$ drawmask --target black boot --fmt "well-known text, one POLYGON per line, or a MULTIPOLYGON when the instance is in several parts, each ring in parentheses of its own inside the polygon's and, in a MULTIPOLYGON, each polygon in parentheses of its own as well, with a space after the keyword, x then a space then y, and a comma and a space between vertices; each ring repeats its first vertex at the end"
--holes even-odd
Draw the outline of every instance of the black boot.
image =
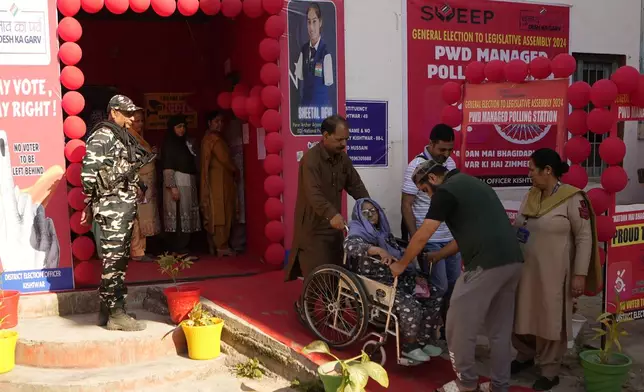
MULTIPOLYGON (((105 304, 101 302, 98 317, 98 326, 102 326, 103 327, 107 325, 109 317, 110 311, 109 313, 109 308, 105 304)), ((137 318, 135 313, 127 313, 129 316, 135 319, 137 318)))
POLYGON ((117 306, 109 310, 109 315, 106 327, 109 330, 132 331, 141 331, 146 329, 145 323, 137 320, 126 313, 124 308, 120 306, 117 306))

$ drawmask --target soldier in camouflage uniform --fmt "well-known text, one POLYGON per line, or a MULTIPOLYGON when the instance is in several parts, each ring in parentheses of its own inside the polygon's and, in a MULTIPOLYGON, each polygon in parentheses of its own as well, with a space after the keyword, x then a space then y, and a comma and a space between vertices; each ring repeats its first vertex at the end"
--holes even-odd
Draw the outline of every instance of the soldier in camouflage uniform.
POLYGON ((84 193, 88 196, 88 208, 87 213, 98 227, 97 233, 100 255, 103 261, 103 268, 99 290, 101 305, 98 324, 110 330, 137 331, 145 329, 145 324, 125 312, 125 302, 127 289, 124 283, 130 252, 130 246, 133 224, 137 209, 137 201, 142 195, 137 170, 133 170, 148 154, 124 128, 132 122, 134 112, 140 109, 128 98, 122 95, 116 95, 108 102, 108 121, 99 122, 91 132, 86 145, 86 155, 83 160, 81 176, 84 193))

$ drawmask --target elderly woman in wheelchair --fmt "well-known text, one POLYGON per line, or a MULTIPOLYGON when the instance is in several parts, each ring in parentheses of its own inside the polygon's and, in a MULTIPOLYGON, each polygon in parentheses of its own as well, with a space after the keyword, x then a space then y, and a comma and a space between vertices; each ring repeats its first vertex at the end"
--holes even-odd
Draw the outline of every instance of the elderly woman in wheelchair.
MULTIPOLYGON (((352 220, 349 224, 345 247, 348 262, 354 272, 366 278, 391 286, 395 280, 388 265, 402 257, 404 250, 398 243, 391 232, 388 220, 380 206, 374 200, 365 198, 357 201, 352 213, 352 220)), ((439 321, 441 304, 440 300, 430 299, 430 294, 426 279, 417 274, 417 268, 411 265, 409 269, 398 278, 393 309, 393 313, 397 315, 400 327, 401 355, 417 363, 429 361, 430 357, 441 355, 441 349, 429 344, 433 337, 432 333, 439 321)))

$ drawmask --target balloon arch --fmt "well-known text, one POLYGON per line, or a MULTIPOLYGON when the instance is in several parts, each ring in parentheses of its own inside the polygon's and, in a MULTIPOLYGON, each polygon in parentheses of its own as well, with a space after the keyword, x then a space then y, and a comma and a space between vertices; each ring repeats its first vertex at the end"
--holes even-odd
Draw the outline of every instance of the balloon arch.
MULTIPOLYGON (((601 175, 601 186, 587 191, 597 218, 598 241, 609 242, 617 231, 612 216, 615 212, 615 194, 623 190, 628 184, 628 175, 620 164, 626 155, 626 146, 622 139, 617 136, 617 104, 621 97, 627 96, 632 107, 644 107, 644 76, 636 69, 630 66, 622 66, 608 79, 597 80, 592 86, 580 80, 571 84, 567 92, 567 100, 573 109, 567 118, 566 125, 568 132, 573 135, 564 145, 560 154, 572 163, 569 172, 563 176, 562 181, 579 188, 584 189, 588 184, 588 177, 586 171, 580 164, 590 156, 591 145, 584 135, 589 131, 600 135, 611 134, 604 138, 599 147, 599 156, 608 166, 601 175), (594 108, 588 113, 585 109, 591 102, 594 108)), ((538 57, 527 63, 519 59, 512 60, 506 63, 499 60, 493 60, 485 64, 477 61, 469 64, 465 70, 466 82, 472 84, 509 82, 514 83, 530 83, 529 76, 533 80, 541 80, 549 78, 570 78, 576 69, 576 62, 573 56, 566 54, 559 54, 551 60, 545 57, 538 57)), ((463 121, 463 115, 458 106, 463 100, 465 84, 451 81, 443 85, 441 91, 443 101, 447 104, 441 112, 441 121, 453 127, 458 127, 463 121)), ((461 141, 461 152, 464 152, 466 138, 459 134, 461 141)), ((600 249, 602 265, 605 263, 606 257, 604 250, 600 249)), ((585 293, 593 296, 599 293, 585 293)))
POLYGON ((281 132, 282 119, 279 111, 283 96, 279 88, 281 73, 277 62, 280 56, 281 46, 280 41, 286 30, 286 17, 282 11, 284 0, 189 0, 57 0, 57 8, 64 17, 59 23, 57 32, 61 42, 58 54, 62 67, 59 81, 69 91, 64 94, 61 105, 66 115, 63 125, 64 133, 69 140, 65 147, 65 156, 68 161, 65 178, 73 188, 68 192, 68 203, 75 212, 70 217, 71 230, 78 235, 72 243, 72 253, 79 262, 75 268, 75 276, 78 283, 82 283, 89 276, 93 276, 95 267, 87 261, 95 254, 95 242, 85 235, 90 229, 80 224, 81 211, 85 208, 85 196, 82 192, 80 175, 82 158, 85 154, 85 143, 81 140, 86 132, 86 124, 78 115, 84 109, 85 99, 77 90, 84 85, 84 73, 76 66, 82 58, 82 48, 76 43, 82 37, 82 25, 74 17, 81 9, 90 14, 98 13, 104 7, 113 14, 122 14, 130 9, 137 13, 144 13, 151 7, 158 16, 169 17, 177 11, 184 16, 195 15, 199 10, 212 17, 220 12, 228 18, 235 18, 242 13, 253 19, 268 14, 264 27, 265 37, 258 46, 258 51, 264 63, 259 71, 262 84, 249 88, 244 82, 237 84, 232 92, 221 92, 217 97, 217 105, 223 109, 231 109, 238 118, 266 131, 265 144, 267 155, 263 163, 266 174, 264 189, 268 197, 263 208, 268 221, 263 232, 270 243, 264 251, 264 259, 269 264, 282 265, 285 255, 283 243, 285 228, 283 222, 284 207, 281 198, 285 187, 282 177, 283 163, 281 155, 283 144, 281 132))

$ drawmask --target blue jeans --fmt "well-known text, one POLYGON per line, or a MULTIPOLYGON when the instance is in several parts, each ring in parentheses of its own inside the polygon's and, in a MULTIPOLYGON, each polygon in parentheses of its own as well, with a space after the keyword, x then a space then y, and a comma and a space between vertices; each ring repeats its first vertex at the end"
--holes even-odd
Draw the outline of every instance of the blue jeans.
MULTIPOLYGON (((444 298, 443 302, 447 307, 456 282, 461 273, 461 257, 460 252, 454 255, 433 264, 431 268, 430 284, 437 289, 434 294, 439 298, 444 298)), ((449 243, 429 243, 425 246, 424 251, 429 252, 434 252, 439 250, 446 246, 449 243)))

